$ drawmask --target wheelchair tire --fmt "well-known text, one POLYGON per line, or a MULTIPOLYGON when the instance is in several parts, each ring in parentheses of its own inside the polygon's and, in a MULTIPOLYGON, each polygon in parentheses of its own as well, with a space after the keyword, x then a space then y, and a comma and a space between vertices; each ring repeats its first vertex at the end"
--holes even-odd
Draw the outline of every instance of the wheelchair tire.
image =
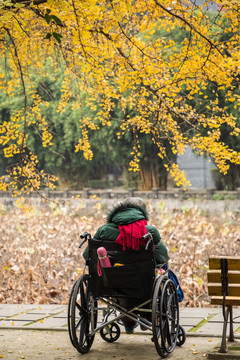
POLYGON ((116 323, 112 323, 108 325, 107 325, 103 328, 100 330, 100 334, 103 340, 107 341, 108 342, 113 342, 117 340, 120 336, 121 330, 120 332, 120 328, 116 323))
POLYGON ((178 346, 182 346, 185 343, 186 339, 186 333, 184 329, 181 325, 179 325, 179 329, 178 334, 177 341, 176 345, 178 346))
POLYGON ((155 284, 153 293, 152 308, 152 327, 153 337, 152 339, 155 345, 157 352, 162 358, 166 358, 169 355, 164 348, 161 343, 161 338, 160 317, 160 304, 162 291, 165 283, 168 279, 168 277, 163 275, 157 278, 155 284))
POLYGON ((77 279, 72 287, 70 294, 68 305, 68 331, 71 342, 73 346, 74 346, 72 334, 71 325, 71 317, 72 303, 73 293, 76 285, 78 281, 77 279))
POLYGON ((153 338, 155 345, 156 349, 158 353, 162 358, 166 358, 174 349, 176 345, 177 341, 179 322, 179 313, 177 293, 176 287, 172 280, 164 278, 162 279, 160 278, 157 282, 155 287, 153 299, 152 315, 153 338))
POLYGON ((90 349, 94 340, 95 334, 91 336, 90 334, 93 329, 91 322, 91 308, 93 308, 93 314, 94 328, 96 327, 97 321, 97 301, 93 299, 93 304, 90 299, 89 282, 89 275, 83 275, 75 283, 70 303, 71 308, 70 313, 69 322, 70 322, 69 326, 71 330, 71 338, 73 345, 79 353, 83 354, 87 353, 90 349))

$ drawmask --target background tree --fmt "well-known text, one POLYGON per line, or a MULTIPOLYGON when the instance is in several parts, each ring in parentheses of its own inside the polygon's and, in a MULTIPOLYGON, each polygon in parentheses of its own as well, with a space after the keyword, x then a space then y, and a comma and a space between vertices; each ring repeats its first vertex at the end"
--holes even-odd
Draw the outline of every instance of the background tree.
MULTIPOLYGON (((114 108, 111 112, 111 127, 102 127, 101 131, 91 131, 90 136, 90 143, 93 150, 93 158, 90 162, 79 154, 75 152, 75 146, 81 134, 79 130, 79 117, 88 116, 93 120, 95 112, 85 105, 87 101, 85 94, 81 94, 82 104, 81 111, 78 109, 72 110, 74 99, 69 99, 68 105, 59 113, 58 108, 61 97, 61 89, 64 78, 64 72, 59 72, 55 82, 50 77, 44 78, 40 78, 35 81, 35 91, 41 97, 41 101, 48 101, 48 107, 40 108, 42 117, 48 120, 48 130, 54 137, 54 141, 51 147, 46 148, 42 147, 42 140, 37 128, 33 125, 27 129, 28 141, 28 145, 34 153, 38 154, 38 171, 44 170, 57 176, 59 186, 75 189, 79 189, 85 186, 103 186, 108 187, 113 184, 107 180, 107 176, 109 172, 114 171, 122 175, 124 185, 138 188, 146 190, 156 187, 167 188, 167 172, 164 166, 164 160, 158 156, 158 148, 151 140, 150 135, 142 136, 141 145, 141 151, 139 167, 139 175, 129 173, 128 169, 131 158, 131 154, 132 145, 135 140, 135 136, 134 132, 126 133, 119 142, 116 135, 120 130, 120 124, 124 115, 116 103, 114 108)), ((5 92, 0 90, 1 108, 1 123, 10 121, 10 115, 21 109, 21 96, 16 95, 10 102, 5 92)), ((3 170, 13 163, 13 158, 2 158, 1 165, 3 170)), ((47 63, 45 66, 47 73, 51 73, 47 63)), ((12 80, 10 71, 8 71, 8 79, 12 80)), ((172 156, 166 147, 168 154, 168 159, 172 156)), ((115 179, 114 184, 121 184, 115 179)), ((134 115, 133 109, 130 116, 134 115)))
MULTIPOLYGON (((47 77, 44 66, 46 59, 50 62, 52 79, 58 75, 62 60, 66 65, 61 90, 61 99, 57 110, 62 114, 73 99, 72 110, 83 110, 81 94, 86 94, 86 106, 95 113, 94 118, 87 116, 79 116, 79 128, 80 136, 75 151, 82 151, 85 159, 92 159, 93 155, 89 140, 90 132, 111 126, 111 113, 117 103, 123 114, 117 135, 119 139, 128 132, 135 135, 130 166, 133 171, 139 171, 141 140, 149 136, 158 148, 158 156, 167 160, 166 143, 173 154, 182 153, 187 143, 199 154, 205 152, 213 158, 222 173, 227 173, 230 163, 240 164, 239 154, 222 141, 220 127, 229 126, 231 136, 238 136, 239 132, 234 115, 219 105, 218 99, 212 100, 205 94, 209 109, 208 114, 191 105, 190 100, 207 88, 209 82, 217 84, 218 89, 228 89, 224 100, 238 106, 239 97, 233 85, 233 79, 238 79, 239 71, 238 61, 239 57, 238 1, 223 0, 224 13, 221 7, 214 17, 209 17, 202 7, 190 0, 173 2, 169 0, 160 1, 154 0, 146 2, 125 0, 89 1, 47 1, 36 6, 40 2, 11 2, 3 2, 0 17, 0 53, 5 59, 5 67, 11 68, 14 81, 8 81, 3 68, 1 75, 1 86, 10 97, 22 94, 23 107, 0 126, 1 142, 6 157, 18 157, 18 163, 12 169, 12 187, 16 186, 16 181, 21 178, 22 189, 40 188, 42 180, 50 185, 55 180, 37 169, 37 156, 31 150, 31 143, 27 130, 33 125, 41 137, 42 146, 47 148, 54 145, 54 137, 50 130, 48 119, 42 117, 40 109, 49 107, 49 101, 42 99, 34 89, 34 84, 38 77, 47 77), (170 33, 180 27, 186 34, 179 47, 175 41, 166 37, 152 37, 159 29, 170 33), (231 32, 232 36, 223 42, 219 40, 219 34, 231 32), (211 30, 217 28, 218 38, 211 30), (226 19, 227 26, 222 26, 223 19, 226 19), (135 110, 132 116, 127 112, 135 110)), ((166 168, 178 185, 186 185, 186 179, 174 162, 168 161, 166 168)), ((2 183, 2 189, 6 189, 6 184, 2 183)))
MULTIPOLYGON (((209 80, 206 86, 203 86, 197 94, 192 95, 189 90, 186 90, 186 86, 182 86, 182 91, 188 98, 187 102, 191 107, 196 109, 207 117, 209 117, 209 113, 214 113, 219 116, 221 116, 221 112, 219 112, 218 108, 212 109, 210 107, 213 102, 217 102, 219 107, 225 110, 228 114, 232 114, 236 120, 236 123, 239 128, 240 124, 240 113, 238 104, 233 99, 227 100, 229 94, 229 90, 233 90, 235 94, 238 98, 240 94, 239 89, 239 75, 232 79, 231 87, 224 87, 220 86, 215 82, 209 80)), ((214 169, 213 174, 216 186, 219 190, 227 189, 228 190, 234 190, 240 186, 240 165, 228 161, 229 167, 228 173, 224 175, 219 172, 219 169, 214 169)), ((209 12, 207 13, 213 24, 211 31, 215 39, 224 45, 234 36, 233 32, 229 30, 229 19, 225 18, 221 19, 221 29, 226 29, 228 30, 219 32, 219 28, 213 23, 216 16, 216 12, 209 12)), ((222 124, 219 129, 220 133, 220 141, 227 145, 236 152, 240 152, 240 143, 239 136, 233 135, 230 125, 222 124)), ((172 39, 177 47, 180 47, 186 35, 186 29, 178 28, 176 27, 170 34, 162 29, 154 34, 153 37, 159 36, 162 38, 172 39)), ((203 123, 201 127, 201 133, 206 137, 208 129, 203 123)), ((185 131, 190 129, 188 124, 185 124, 185 131)), ((225 51, 228 57, 230 55, 225 46, 225 51)))

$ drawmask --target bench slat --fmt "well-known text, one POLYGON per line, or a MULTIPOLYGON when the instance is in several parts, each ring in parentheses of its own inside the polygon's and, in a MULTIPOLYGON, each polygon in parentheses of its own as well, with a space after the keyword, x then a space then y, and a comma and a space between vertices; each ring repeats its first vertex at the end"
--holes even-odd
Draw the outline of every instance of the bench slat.
POLYGON ((212 269, 221 269, 220 260, 221 258, 225 258, 228 259, 228 270, 239 270, 240 272, 240 257, 222 256, 220 257, 210 257, 209 260, 209 268, 212 269))
MULTIPOLYGON (((212 270, 207 272, 208 282, 211 283, 221 283, 221 271, 219 270, 212 270)), ((228 279, 229 283, 240 284, 240 271, 228 271, 228 279)))
MULTIPOLYGON (((221 284, 214 283, 210 283, 209 282, 208 287, 209 296, 222 296, 222 288, 221 284)), ((228 289, 228 296, 236 297, 240 297, 240 284, 229 284, 228 289)))
MULTIPOLYGON (((225 305, 239 306, 240 304, 240 297, 238 297, 226 296, 225 301, 225 305)), ((223 297, 221 296, 215 296, 211 297, 211 304, 218 305, 222 305, 223 303, 223 297)))

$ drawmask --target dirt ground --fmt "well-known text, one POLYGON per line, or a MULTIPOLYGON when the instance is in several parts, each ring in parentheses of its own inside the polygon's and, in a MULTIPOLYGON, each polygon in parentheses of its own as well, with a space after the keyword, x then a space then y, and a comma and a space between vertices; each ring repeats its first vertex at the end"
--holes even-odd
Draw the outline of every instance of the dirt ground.
MULTIPOLYGON (((159 357, 151 340, 151 335, 133 335, 121 334, 120 338, 114 343, 106 343, 97 333, 92 347, 88 354, 82 356, 75 349, 70 342, 67 331, 50 331, 10 330, 0 330, 0 358, 7 360, 19 360, 23 359, 30 360, 76 360, 83 359, 90 360, 106 360, 110 359, 119 360, 157 360, 159 357)), ((194 360, 207 359, 207 352, 213 350, 214 347, 219 345, 220 338, 192 337, 187 337, 185 344, 181 347, 176 347, 174 351, 168 358, 172 360, 194 360)))

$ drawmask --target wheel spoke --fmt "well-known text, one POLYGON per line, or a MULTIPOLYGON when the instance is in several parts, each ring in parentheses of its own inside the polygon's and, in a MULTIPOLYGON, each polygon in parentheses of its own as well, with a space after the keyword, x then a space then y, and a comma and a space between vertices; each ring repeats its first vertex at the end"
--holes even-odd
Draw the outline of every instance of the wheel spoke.
POLYGON ((168 343, 170 347, 172 343, 171 342, 171 337, 170 333, 169 324, 168 320, 165 320, 165 322, 163 326, 163 335, 162 335, 164 343, 166 343, 164 344, 168 343))
POLYGON ((86 331, 88 321, 87 318, 84 318, 82 322, 79 338, 79 342, 81 346, 84 346, 84 344, 86 341, 87 332, 86 331))
POLYGON ((161 335, 161 330, 159 326, 156 336, 157 334, 157 338, 158 340, 161 335))
POLYGON ((75 304, 79 311, 82 312, 80 311, 85 311, 85 310, 80 304, 76 302, 76 304, 75 304))
POLYGON ((170 319, 173 323, 175 320, 175 318, 171 315, 169 315, 169 321, 170 319))
POLYGON ((162 320, 162 328, 164 329, 166 327, 167 319, 165 318, 163 319, 162 320))
POLYGON ((164 310, 164 313, 166 313, 168 308, 167 305, 166 300, 166 296, 164 296, 162 306, 162 314, 164 310))
POLYGON ((167 341, 170 347, 172 344, 172 340, 169 327, 169 322, 167 321, 166 331, 167 335, 166 333, 167 341))
POLYGON ((83 320, 82 317, 78 320, 78 321, 75 326, 75 330, 77 330, 78 329, 80 325, 83 320))

